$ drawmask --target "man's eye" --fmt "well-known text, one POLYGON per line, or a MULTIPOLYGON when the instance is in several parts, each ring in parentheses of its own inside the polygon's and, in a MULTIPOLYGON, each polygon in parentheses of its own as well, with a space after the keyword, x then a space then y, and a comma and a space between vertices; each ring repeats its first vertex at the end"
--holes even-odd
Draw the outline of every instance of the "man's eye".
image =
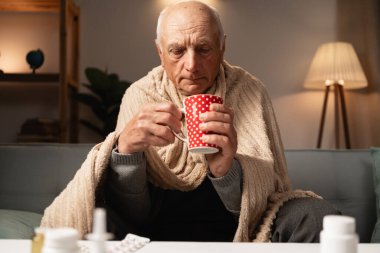
POLYGON ((211 50, 211 48, 207 47, 202 47, 197 49, 198 53, 204 54, 208 54, 211 50))
POLYGON ((183 54, 184 50, 180 48, 174 48, 176 49, 171 49, 170 48, 169 53, 175 56, 179 56, 183 54))

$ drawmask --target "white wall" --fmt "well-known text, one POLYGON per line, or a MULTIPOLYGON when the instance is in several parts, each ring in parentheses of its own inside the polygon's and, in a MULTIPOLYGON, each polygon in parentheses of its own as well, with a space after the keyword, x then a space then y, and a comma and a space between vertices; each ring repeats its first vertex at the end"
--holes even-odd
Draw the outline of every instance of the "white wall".
POLYGON ((258 1, 242 0, 240 1, 223 1, 223 18, 227 33, 229 37, 226 58, 235 64, 239 64, 258 77, 266 84, 273 101, 284 143, 287 148, 299 148, 314 147, 317 139, 317 127, 319 120, 318 116, 321 110, 322 92, 310 92, 304 89, 302 85, 311 60, 315 51, 319 44, 335 39, 336 1, 305 1, 301 0, 283 1, 270 0, 266 1, 258 1))
MULTIPOLYGON (((302 85, 311 60, 316 49, 320 44, 336 39, 337 0, 229 0, 214 0, 214 5, 220 12, 227 36, 227 48, 225 57, 230 63, 242 66, 262 80, 267 86, 274 105, 284 142, 286 148, 315 148, 324 92, 305 90, 302 85)), ((80 54, 81 80, 85 82, 83 72, 86 67, 94 66, 107 69, 118 74, 123 79, 134 81, 146 74, 150 69, 159 64, 154 45, 156 22, 159 13, 164 4, 164 0, 77 0, 81 10, 81 33, 80 54)), ((371 114, 370 108, 374 106, 380 107, 378 93, 370 94, 360 91, 348 93, 348 102, 355 98, 355 107, 352 103, 347 106, 350 113, 351 138, 354 147, 367 147, 371 145, 380 145, 379 137, 375 137, 377 131, 370 121, 366 120, 371 114), (357 109, 356 104, 365 110, 357 109)), ((332 118, 330 118, 325 132, 324 147, 333 147, 332 118)), ((92 142, 100 140, 81 126, 80 138, 82 142, 92 142)), ((92 117, 88 110, 81 107, 81 117, 92 117)), ((11 130, 5 129, 9 135, 11 130)))

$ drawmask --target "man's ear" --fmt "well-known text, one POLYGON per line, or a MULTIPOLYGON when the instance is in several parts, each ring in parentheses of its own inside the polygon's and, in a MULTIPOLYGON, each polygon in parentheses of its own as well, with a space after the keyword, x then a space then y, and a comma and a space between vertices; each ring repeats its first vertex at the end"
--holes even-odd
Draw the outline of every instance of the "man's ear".
POLYGON ((155 43, 157 52, 160 58, 161 62, 161 66, 164 67, 163 54, 162 49, 161 51, 161 46, 160 46, 158 41, 156 39, 155 43))
POLYGON ((225 33, 224 35, 222 49, 223 54, 224 54, 226 45, 226 40, 227 36, 225 33))

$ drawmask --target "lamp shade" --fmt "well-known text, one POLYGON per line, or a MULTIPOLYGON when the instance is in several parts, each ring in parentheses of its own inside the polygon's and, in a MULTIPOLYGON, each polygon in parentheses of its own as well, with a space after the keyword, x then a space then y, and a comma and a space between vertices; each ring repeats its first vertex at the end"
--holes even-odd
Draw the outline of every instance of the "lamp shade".
POLYGON ((354 49, 350 43, 342 42, 332 42, 330 43, 322 44, 318 49, 313 59, 304 84, 305 88, 323 88, 327 85, 331 85, 337 83, 341 85, 346 89, 355 89, 367 87, 367 80, 354 49))

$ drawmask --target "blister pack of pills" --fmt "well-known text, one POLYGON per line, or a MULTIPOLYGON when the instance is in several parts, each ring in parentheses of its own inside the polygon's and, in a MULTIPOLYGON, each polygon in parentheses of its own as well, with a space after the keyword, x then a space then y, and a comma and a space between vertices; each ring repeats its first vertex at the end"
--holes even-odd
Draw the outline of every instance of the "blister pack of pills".
POLYGON ((109 253, 131 253, 135 252, 143 247, 150 242, 150 238, 143 237, 133 234, 129 233, 122 241, 118 242, 118 244, 112 247, 109 253))

